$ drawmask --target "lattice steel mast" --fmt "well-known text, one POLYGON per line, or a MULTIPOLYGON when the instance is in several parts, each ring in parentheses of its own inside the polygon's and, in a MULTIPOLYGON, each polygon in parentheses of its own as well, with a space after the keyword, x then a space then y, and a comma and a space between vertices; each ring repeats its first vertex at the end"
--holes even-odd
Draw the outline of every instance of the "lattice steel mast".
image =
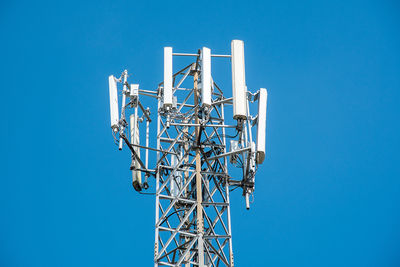
POLYGON ((264 160, 265 150, 265 119, 267 91, 261 88, 256 94, 248 93, 244 78, 244 65, 243 42, 235 39, 232 43, 232 55, 211 55, 211 50, 205 47, 194 54, 172 53, 172 48, 168 47, 164 48, 164 81, 153 91, 139 89, 139 85, 127 83, 127 71, 124 71, 119 80, 110 75, 111 124, 121 150, 123 140, 132 153, 132 164, 133 186, 138 191, 148 188, 148 177, 155 177, 156 212, 155 231, 154 266, 234 266, 233 257, 229 194, 231 188, 241 187, 246 200, 246 207, 249 208, 249 196, 254 190, 254 178, 257 166, 264 160), (233 97, 225 98, 223 92, 213 80, 211 74, 211 57, 228 57, 232 59, 233 97), (139 99, 139 95, 157 99, 157 148, 149 148, 149 124, 151 120, 149 107, 145 110, 139 99), (195 61, 173 75, 172 69, 172 56, 193 56, 195 61), (233 125, 225 124, 225 105, 233 105, 234 118, 238 122, 233 125), (117 82, 123 83, 121 117, 118 118, 117 82), (146 121, 146 146, 140 146, 139 125, 146 121), (249 103, 258 100, 260 116, 252 117, 249 112, 249 103), (228 172, 228 166, 242 168, 241 179, 233 179, 228 172), (157 152, 153 170, 149 169, 148 150, 157 152), (131 109, 130 124, 130 141, 125 133, 128 125, 125 113, 127 109, 131 109), (258 124, 257 145, 252 139, 252 127, 258 124), (145 150, 145 163, 140 159, 140 150, 145 150), (142 182, 142 171, 146 180, 142 182), (131 100, 126 104, 127 97, 131 100))

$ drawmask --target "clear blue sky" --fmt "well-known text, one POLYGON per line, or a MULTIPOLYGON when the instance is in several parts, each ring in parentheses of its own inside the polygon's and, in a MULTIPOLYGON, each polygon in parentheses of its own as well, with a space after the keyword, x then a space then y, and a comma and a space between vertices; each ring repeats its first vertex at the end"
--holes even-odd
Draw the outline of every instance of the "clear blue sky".
MULTIPOLYGON (((0 4, 1 58, 0 70, 3 126, 1 131, 0 228, 0 266, 151 266, 153 258, 154 224, 154 198, 139 196, 130 186, 129 157, 126 151, 119 153, 114 145, 109 126, 109 111, 107 77, 127 68, 142 87, 154 88, 162 78, 162 46, 173 46, 176 51, 192 52, 205 45, 217 53, 229 53, 231 39, 245 40, 247 82, 252 91, 264 86, 269 89, 267 159, 258 172, 254 205, 250 211, 245 211, 240 191, 232 195, 233 240, 236 266, 400 266, 400 148, 399 109, 400 85, 400 5, 395 1, 258 1, 94 1, 90 2, 72 1, 4 1, 0 4)), ((215 69, 225 83, 230 70, 218 65, 215 69)), ((231 95, 229 85, 224 90, 231 95)))

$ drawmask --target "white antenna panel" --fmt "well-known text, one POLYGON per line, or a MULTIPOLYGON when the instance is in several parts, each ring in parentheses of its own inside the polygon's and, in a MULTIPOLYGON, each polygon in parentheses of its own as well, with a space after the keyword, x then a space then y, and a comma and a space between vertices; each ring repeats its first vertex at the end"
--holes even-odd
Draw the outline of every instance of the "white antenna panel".
POLYGON ((117 83, 115 78, 112 74, 109 77, 109 89, 110 107, 111 127, 115 132, 118 130, 119 115, 118 112, 118 100, 117 83))
MULTIPOLYGON (((130 128, 131 140, 131 144, 138 145, 140 145, 139 126, 137 120, 137 118, 133 113, 130 117, 130 128)), ((140 191, 141 185, 142 184, 141 177, 141 171, 136 170, 132 170, 132 184, 135 189, 135 190, 140 191)), ((134 150, 139 157, 140 157, 140 151, 139 147, 134 147, 134 150)), ((137 160, 133 160, 136 168, 140 168, 141 166, 137 160)))
POLYGON ((211 106, 211 87, 212 83, 211 74, 211 50, 208 48, 204 47, 202 48, 201 59, 202 64, 201 77, 201 85, 202 105, 205 106, 211 106))
POLYGON ((173 58, 172 51, 172 47, 164 47, 164 83, 163 100, 163 104, 164 108, 169 107, 171 107, 173 103, 173 94, 172 90, 173 84, 173 65, 172 56, 173 58))
POLYGON ((130 96, 133 97, 138 97, 139 93, 139 84, 131 84, 130 87, 130 96))
POLYGON ((265 154, 266 132, 266 122, 267 102, 267 98, 268 94, 266 89, 264 88, 260 88, 258 100, 258 113, 257 134, 257 144, 256 146, 257 154, 256 158, 257 164, 261 164, 264 160, 265 158, 265 154))
POLYGON ((243 41, 239 40, 233 40, 231 43, 231 52, 232 74, 233 110, 233 119, 247 119, 247 104, 245 74, 244 46, 243 41))

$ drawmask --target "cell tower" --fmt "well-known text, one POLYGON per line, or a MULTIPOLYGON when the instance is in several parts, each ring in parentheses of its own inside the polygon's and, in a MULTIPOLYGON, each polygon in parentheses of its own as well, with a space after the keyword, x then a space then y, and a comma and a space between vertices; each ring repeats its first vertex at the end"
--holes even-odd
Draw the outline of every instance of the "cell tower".
POLYGON ((135 190, 140 192, 148 189, 153 177, 155 178, 155 231, 154 266, 208 266, 234 266, 233 256, 229 192, 236 188, 242 188, 247 210, 250 206, 249 197, 254 193, 256 167, 263 162, 265 157, 265 141, 267 98, 267 89, 261 88, 254 94, 248 91, 245 80, 244 43, 240 40, 232 40, 231 45, 231 55, 220 55, 212 54, 209 48, 204 47, 196 53, 174 53, 172 47, 164 47, 164 81, 159 84, 155 90, 140 89, 138 84, 128 84, 128 73, 126 69, 119 78, 109 75, 109 83, 111 122, 112 131, 120 151, 124 144, 129 148, 131 155, 132 184, 135 190), (211 59, 230 58, 232 74, 232 97, 225 97, 223 91, 213 79, 211 69, 211 59), (156 118, 155 122, 157 131, 155 148, 149 146, 150 126, 154 120, 149 108, 144 108, 140 98, 147 97, 157 102, 156 118), (194 62, 173 73, 173 58, 180 56, 192 57, 194 62), (249 106, 252 102, 258 105, 258 114, 251 117, 249 106), (120 115, 118 103, 118 84, 122 84, 122 101, 120 115), (228 171, 234 168, 240 168, 236 173, 241 177, 231 177, 228 171), (139 128, 145 131, 145 146, 141 141, 139 128), (225 110, 229 105, 233 106, 233 114, 226 114, 225 110), (233 117, 231 125, 225 123, 225 115, 233 117), (256 136, 253 140, 252 128, 257 126, 256 136), (149 152, 157 155, 149 159, 149 152))

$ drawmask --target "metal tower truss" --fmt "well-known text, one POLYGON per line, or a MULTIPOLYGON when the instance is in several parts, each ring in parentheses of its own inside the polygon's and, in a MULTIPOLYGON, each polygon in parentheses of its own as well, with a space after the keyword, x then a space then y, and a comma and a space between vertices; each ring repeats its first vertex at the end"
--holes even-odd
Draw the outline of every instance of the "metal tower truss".
POLYGON ((194 54, 172 53, 172 48, 164 48, 164 82, 160 83, 155 91, 139 89, 139 85, 127 83, 127 70, 118 80, 113 76, 109 77, 110 91, 111 125, 121 150, 124 142, 131 151, 132 161, 131 166, 134 189, 138 191, 149 188, 149 177, 155 177, 155 192, 156 200, 154 266, 198 266, 203 267, 234 266, 231 227, 229 192, 236 188, 241 188, 246 201, 246 208, 250 207, 249 196, 253 194, 257 167, 265 158, 265 117, 267 92, 262 87, 255 95, 247 91, 244 78, 244 65, 243 42, 235 39, 232 43, 232 55, 211 55, 210 49, 204 48, 194 54), (230 57, 232 62, 233 96, 226 98, 211 76, 211 57, 230 57), (149 108, 145 109, 139 97, 150 97, 157 100, 157 143, 156 148, 149 147, 149 125, 152 121, 149 108), (193 57, 195 61, 173 75, 172 69, 172 55, 193 57), (121 115, 118 114, 117 82, 123 83, 121 115), (225 111, 227 105, 233 106, 233 125, 226 124, 225 111), (258 101, 259 114, 254 117, 250 115, 249 104, 258 101), (140 144, 139 129, 145 121, 145 146, 140 144), (230 177, 228 169, 239 168, 239 178, 230 177), (252 128, 257 124, 257 144, 252 137, 252 128), (156 157, 149 159, 149 151, 156 152, 156 157), (141 159, 141 150, 145 152, 145 161, 141 159), (127 112, 131 113, 127 122, 127 112), (144 173, 145 180, 141 181, 144 173), (149 162, 153 167, 149 168, 149 162))
POLYGON ((183 263, 188 265, 192 264, 197 266, 200 258, 204 258, 204 264, 208 266, 233 266, 229 197, 229 180, 226 157, 220 157, 226 150, 225 128, 236 127, 224 125, 224 103, 230 101, 223 97, 222 93, 215 84, 213 95, 216 100, 205 115, 199 108, 199 71, 196 64, 192 64, 174 75, 175 79, 182 76, 178 84, 192 76, 194 88, 187 89, 174 86, 175 90, 174 95, 183 102, 177 102, 174 111, 169 113, 160 112, 158 118, 158 132, 157 136, 158 148, 162 152, 158 152, 158 163, 156 193, 156 225, 155 258, 158 265, 179 266, 183 263))

